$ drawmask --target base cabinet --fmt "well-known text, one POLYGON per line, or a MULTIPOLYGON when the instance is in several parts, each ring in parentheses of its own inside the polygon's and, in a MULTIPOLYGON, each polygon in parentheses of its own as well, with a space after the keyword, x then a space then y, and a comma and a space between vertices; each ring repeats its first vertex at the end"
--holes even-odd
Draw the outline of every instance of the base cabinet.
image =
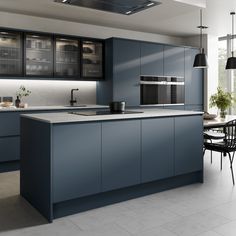
POLYGON ((15 161, 20 159, 20 137, 16 136, 17 137, 11 137, 1 138, 0 136, 0 163, 2 162, 11 161, 15 161))
POLYGON ((102 123, 102 191, 107 191, 120 188, 138 184, 140 183, 140 165, 141 155, 140 151, 141 135, 141 120, 133 120, 131 121, 124 121, 106 122, 102 123))
POLYGON ((175 175, 179 175, 189 173, 196 171, 199 171, 203 169, 203 125, 202 116, 189 116, 187 117, 176 117, 175 120, 175 175))
POLYGON ((97 193, 101 191, 101 124, 97 123, 92 124, 70 125, 60 125, 53 127, 52 145, 53 145, 52 169, 53 177, 53 201, 58 202, 89 195, 97 193))
POLYGON ((170 177, 174 175, 174 118, 161 118, 159 119, 150 119, 142 121, 142 159, 141 163, 142 169, 142 182, 148 182, 170 177))

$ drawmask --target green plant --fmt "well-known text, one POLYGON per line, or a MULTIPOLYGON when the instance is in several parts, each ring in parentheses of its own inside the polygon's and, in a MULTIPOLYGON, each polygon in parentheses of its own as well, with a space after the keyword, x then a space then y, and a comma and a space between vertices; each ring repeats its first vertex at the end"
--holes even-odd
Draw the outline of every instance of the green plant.
POLYGON ((23 96, 24 97, 29 96, 31 93, 31 91, 26 89, 25 86, 21 85, 19 89, 16 93, 16 96, 19 97, 20 100, 23 96))
POLYGON ((231 106, 232 106, 233 102, 235 101, 233 97, 232 93, 228 92, 224 92, 222 88, 220 87, 217 88, 217 93, 213 94, 210 98, 210 107, 214 107, 215 106, 222 111, 224 111, 231 106))

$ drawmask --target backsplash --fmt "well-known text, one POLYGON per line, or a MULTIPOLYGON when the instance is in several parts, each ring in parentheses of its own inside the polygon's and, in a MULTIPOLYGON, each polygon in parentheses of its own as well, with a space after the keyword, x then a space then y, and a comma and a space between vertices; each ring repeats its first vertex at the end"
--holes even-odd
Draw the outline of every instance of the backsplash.
POLYGON ((16 98, 16 92, 22 84, 23 85, 32 92, 29 97, 23 97, 22 101, 29 104, 29 106, 42 106, 49 105, 47 106, 67 105, 69 104, 70 96, 70 90, 73 88, 79 88, 79 91, 74 93, 76 99, 78 103, 83 104, 96 104, 96 82, 92 81, 87 82, 83 81, 62 81, 30 80, 13 80, 9 79, 5 80, 0 78, 0 97, 7 96, 13 96, 14 101, 16 98))

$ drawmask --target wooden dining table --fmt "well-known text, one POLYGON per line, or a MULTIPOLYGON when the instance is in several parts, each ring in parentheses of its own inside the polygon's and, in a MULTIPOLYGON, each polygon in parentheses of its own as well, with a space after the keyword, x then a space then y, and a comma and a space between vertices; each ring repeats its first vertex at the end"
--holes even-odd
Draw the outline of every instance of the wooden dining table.
POLYGON ((236 119, 236 115, 225 115, 227 116, 223 119, 219 117, 216 118, 211 120, 205 120, 204 118, 203 123, 204 129, 219 128, 223 126, 228 122, 232 120, 236 119))

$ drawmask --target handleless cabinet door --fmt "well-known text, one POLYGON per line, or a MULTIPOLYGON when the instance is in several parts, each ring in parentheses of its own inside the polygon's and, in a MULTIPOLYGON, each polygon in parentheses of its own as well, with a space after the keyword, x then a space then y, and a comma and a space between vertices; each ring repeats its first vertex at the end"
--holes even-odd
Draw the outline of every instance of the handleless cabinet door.
POLYGON ((194 49, 188 48, 190 49, 185 49, 185 104, 190 105, 202 105, 203 103, 203 69, 195 68, 193 68, 193 66, 195 55, 199 53, 199 49, 194 49))
POLYGON ((120 100, 126 102, 128 106, 135 106, 140 105, 140 84, 139 86, 140 78, 140 43, 135 41, 119 39, 115 39, 113 43, 113 98, 116 102, 120 100))
POLYGON ((175 118, 175 175, 179 175, 196 171, 199 171, 203 169, 203 121, 202 116, 189 116, 185 117, 181 117, 175 118))
POLYGON ((141 121, 137 120, 130 121, 124 121, 104 122, 102 125, 102 190, 107 191, 124 187, 135 185, 140 183, 140 163, 141 159, 140 152, 140 145, 141 141, 140 136, 140 131, 141 121))
POLYGON ((142 120, 142 160, 141 164, 142 168, 142 182, 148 182, 170 177, 174 175, 174 118, 160 118, 158 119, 150 119, 142 120))
POLYGON ((164 46, 164 75, 167 76, 175 76, 184 77, 184 48, 180 47, 172 46, 164 46))
POLYGON ((58 202, 93 194, 100 192, 101 188, 101 124, 97 123, 89 124, 73 124, 57 125, 53 127, 53 135, 52 139, 53 145, 53 185, 53 194, 54 202, 58 202))
POLYGON ((163 74, 163 69, 164 46, 159 44, 149 43, 141 43, 141 75, 158 76, 162 76, 163 74))

